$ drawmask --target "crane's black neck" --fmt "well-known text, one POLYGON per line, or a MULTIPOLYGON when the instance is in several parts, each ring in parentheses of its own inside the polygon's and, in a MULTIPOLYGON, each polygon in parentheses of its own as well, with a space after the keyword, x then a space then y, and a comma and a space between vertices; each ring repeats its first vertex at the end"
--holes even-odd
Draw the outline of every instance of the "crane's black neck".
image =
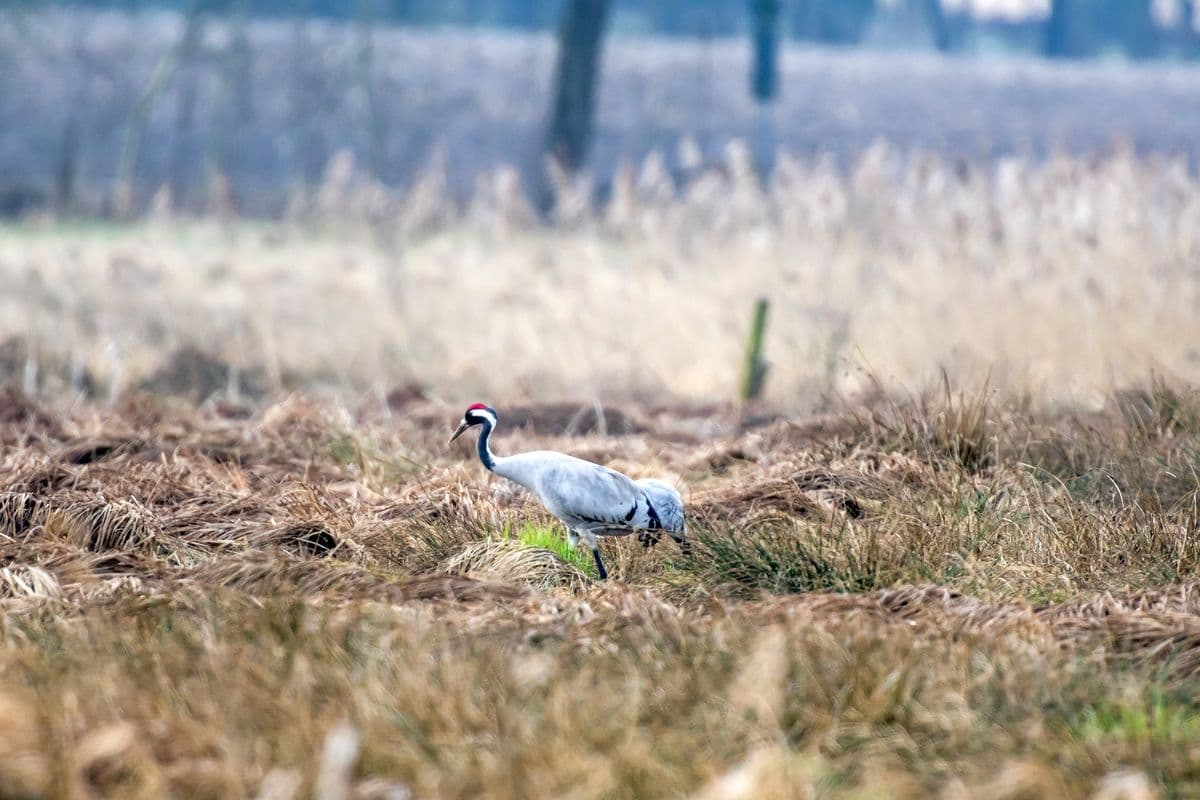
POLYGON ((495 465, 495 459, 490 449, 489 442, 490 436, 493 430, 493 423, 486 419, 481 425, 481 430, 477 439, 477 451, 480 459, 484 466, 490 471, 494 471, 495 465))

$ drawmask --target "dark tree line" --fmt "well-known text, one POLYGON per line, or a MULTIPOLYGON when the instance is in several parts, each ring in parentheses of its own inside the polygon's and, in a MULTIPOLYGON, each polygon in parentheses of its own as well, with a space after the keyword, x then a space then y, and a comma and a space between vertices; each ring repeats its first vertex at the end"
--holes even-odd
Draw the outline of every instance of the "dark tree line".
MULTIPOLYGON (((899 11, 892 7, 887 13, 915 15, 924 21, 930 45, 943 52, 954 52, 968 47, 973 36, 985 34, 994 40, 1008 41, 1013 50, 1032 51, 1059 58, 1087 57, 1117 50, 1135 59, 1168 55, 1191 57, 1200 54, 1200 37, 1195 36, 1192 0, 1172 0, 1178 10, 1175 25, 1164 28, 1153 17, 1154 0, 1052 0, 1049 17, 1016 22, 975 19, 962 12, 948 10, 944 0, 900 0, 899 11)), ((553 30, 568 11, 572 0, 300 0, 74 0, 73 5, 123 9, 168 8, 220 11, 237 5, 256 15, 294 15, 298 13, 331 18, 358 19, 365 15, 377 20, 416 25, 479 25, 531 30, 553 30)), ((757 15, 746 12, 757 0, 609 0, 606 18, 623 31, 694 37, 739 36, 754 32, 757 15)), ((852 45, 861 41, 883 12, 881 0, 773 0, 777 7, 772 36, 835 45, 852 45)), ((8 0, 11 6, 53 5, 56 0, 8 0)))
POLYGON ((1043 51, 1049 58, 1087 57, 1108 49, 1122 49, 1130 58, 1141 59, 1159 56, 1177 41, 1188 44, 1187 40, 1195 38, 1191 15, 1193 8, 1191 0, 1179 4, 1179 18, 1172 28, 1163 28, 1155 21, 1152 0, 1052 0, 1050 17, 1046 23, 1043 51))
MULTIPOLYGON (((208 19, 226 15, 243 21, 251 15, 312 16, 353 19, 362 29, 361 74, 371 75, 371 26, 389 21, 415 25, 466 24, 557 31, 558 50, 542 155, 565 175, 584 167, 593 124, 605 37, 610 29, 678 36, 745 36, 752 52, 748 91, 763 104, 772 101, 781 91, 778 63, 779 42, 789 39, 850 46, 906 14, 905 31, 923 27, 930 46, 947 53, 969 49, 975 36, 1013 43, 1011 48, 1055 58, 1077 58, 1119 51, 1136 60, 1163 56, 1200 57, 1195 4, 1190 0, 1174 0, 1175 15, 1156 17, 1154 0, 1052 0, 1046 17, 1015 22, 976 19, 941 0, 902 0, 885 6, 880 0, 299 0, 72 0, 74 5, 134 10, 165 7, 180 10, 186 21, 179 43, 147 82, 123 136, 116 207, 125 212, 132 210, 133 175, 148 114, 167 84, 176 81, 180 87, 175 123, 177 141, 184 141, 192 128, 196 93, 195 76, 188 71, 208 19)), ((62 207, 69 206, 74 184, 74 148, 80 134, 71 116, 63 134, 64 155, 56 189, 62 207)), ((193 168, 180 148, 171 159, 169 188, 182 201, 193 168)), ((241 49, 233 47, 226 71, 230 88, 242 85, 240 61, 249 61, 241 25, 241 49)), ((62 4, 67 0, 10 0, 0 8, 18 12, 62 4)), ((211 168, 221 175, 233 142, 222 138, 210 153, 211 168)), ((372 123, 371 168, 378 173, 381 168, 377 133, 372 123)), ((362 84, 370 107, 376 102, 369 77, 362 84)))
MULTIPOLYGON (((567 0, 561 11, 555 90, 548 127, 547 152, 561 168, 571 172, 583 163, 590 132, 602 41, 613 7, 649 9, 651 27, 678 34, 707 23, 706 33, 732 25, 732 2, 739 5, 749 31, 753 56, 749 85, 751 94, 761 102, 770 102, 778 92, 778 42, 784 37, 847 45, 860 41, 880 8, 875 0, 710 0, 704 3, 688 3, 683 0, 660 0, 635 3, 631 0, 567 0)), ((1153 0, 1052 0, 1049 16, 1039 23, 1041 30, 1037 49, 1045 56, 1055 58, 1083 56, 1114 48, 1122 48, 1131 59, 1159 56, 1169 47, 1186 56, 1197 51, 1193 0, 1177 0, 1175 20, 1156 20, 1153 0)), ((960 50, 975 28, 987 26, 960 10, 952 14, 942 0, 901 0, 900 9, 924 19, 932 46, 941 52, 960 50)))

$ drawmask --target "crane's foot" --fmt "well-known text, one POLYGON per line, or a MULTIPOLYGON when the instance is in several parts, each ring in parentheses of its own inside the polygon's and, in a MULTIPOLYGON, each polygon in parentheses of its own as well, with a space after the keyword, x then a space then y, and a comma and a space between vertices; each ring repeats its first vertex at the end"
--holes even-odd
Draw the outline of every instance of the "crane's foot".
POLYGON ((597 569, 599 580, 607 580, 608 574, 601 557, 598 548, 594 548, 590 551, 592 552, 597 569))

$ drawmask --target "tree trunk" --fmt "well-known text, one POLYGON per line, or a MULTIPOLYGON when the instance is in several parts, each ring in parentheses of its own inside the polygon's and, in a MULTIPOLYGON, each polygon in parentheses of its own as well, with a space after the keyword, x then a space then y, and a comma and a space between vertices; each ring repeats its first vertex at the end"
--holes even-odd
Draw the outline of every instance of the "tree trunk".
POLYGON ((566 172, 575 172, 582 166, 591 136, 595 97, 603 37, 610 10, 610 0, 569 0, 564 10, 558 33, 558 54, 554 92, 545 152, 566 172))
POLYGON ((74 210, 78 151, 80 146, 79 124, 76 114, 77 105, 70 112, 65 124, 61 142, 55 186, 55 208, 60 215, 69 214, 74 210))
POLYGON ((940 52, 949 52, 954 49, 954 38, 941 0, 923 0, 924 14, 930 29, 933 45, 940 52))
POLYGON ((1158 55, 1160 40, 1160 32, 1155 24, 1151 0, 1137 0, 1130 4, 1123 31, 1126 51, 1129 57, 1136 59, 1148 59, 1158 55))
POLYGON ((134 212, 135 198, 136 168, 141 146, 141 140, 152 109, 173 78, 198 20, 197 3, 191 3, 185 15, 184 26, 181 40, 161 58, 145 89, 137 100, 125 127, 117 169, 115 207, 116 214, 121 217, 128 217, 134 212))
POLYGON ((255 115, 252 81, 253 55, 246 32, 248 0, 237 0, 228 19, 228 43, 217 60, 218 89, 205 149, 205 203, 208 210, 224 217, 232 216, 237 210, 237 191, 232 178, 238 170, 236 154, 240 151, 246 129, 255 115))
POLYGON ((753 18, 754 56, 751 79, 751 92, 757 101, 764 103, 774 99, 777 89, 777 71, 778 23, 781 4, 780 0, 751 0, 750 5, 753 18))
POLYGON ((172 145, 168 183, 173 207, 181 209, 189 207, 188 194, 194 156, 190 149, 198 90, 198 55, 203 42, 204 26, 201 14, 193 10, 188 13, 182 40, 179 45, 179 54, 177 62, 178 80, 178 101, 172 145))
POLYGON ((1200 33, 1197 29, 1197 7, 1191 0, 1187 0, 1183 4, 1181 23, 1184 58, 1197 58, 1200 54, 1200 33))
POLYGON ((1069 6, 1070 0, 1052 0, 1050 14, 1045 27, 1044 55, 1050 58, 1063 58, 1071 55, 1071 44, 1069 40, 1069 6))

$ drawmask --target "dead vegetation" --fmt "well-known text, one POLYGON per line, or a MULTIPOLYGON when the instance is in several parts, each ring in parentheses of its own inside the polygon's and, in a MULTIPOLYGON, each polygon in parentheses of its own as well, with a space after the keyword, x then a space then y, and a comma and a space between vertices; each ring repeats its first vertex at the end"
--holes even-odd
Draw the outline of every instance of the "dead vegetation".
MULTIPOLYGON (((1095 158, 1001 159, 973 166, 879 142, 842 169, 822 155, 780 157, 771 176, 760 182, 747 149, 731 146, 721 161, 672 176, 659 155, 621 169, 607 201, 560 212, 553 227, 506 217, 485 183, 465 206, 446 194, 446 179, 430 164, 430 221, 411 231, 407 201, 374 214, 348 208, 270 221, 164 216, 120 226, 45 219, 0 228, 0 380, 49 397, 76 394, 107 405, 133 387, 233 410, 291 390, 373 405, 381 414, 402 414, 414 402, 465 395, 509 398, 511 421, 545 435, 639 433, 646 420, 621 414, 630 400, 673 407, 735 397, 754 303, 769 296, 773 313, 762 356, 771 364, 763 398, 774 407, 813 405, 829 394, 859 398, 879 384, 889 396, 915 391, 942 370, 974 387, 990 372, 994 385, 1046 400, 1095 404, 1111 386, 1142 382, 1150 369, 1192 383, 1200 379, 1196 234, 1200 227, 1200 182, 1185 162, 1119 148, 1095 158), (526 419, 518 402, 583 399, 526 419)), ((904 432, 980 465, 995 456, 967 423, 980 411, 971 393, 923 418, 931 428, 904 432), (958 430, 965 438, 940 440, 938 430, 958 430)), ((715 430, 676 427, 673 436, 710 439, 715 430)), ((347 190, 374 197, 379 187, 369 180, 347 190)), ((1141 401, 1131 395, 1122 401, 1135 416, 1141 401)))
POLYGON ((633 540, 604 543, 618 581, 601 586, 551 552, 527 548, 505 535, 515 521, 551 522, 538 506, 440 443, 455 411, 414 397, 389 418, 293 399, 238 413, 130 394, 110 408, 44 405, 8 389, 0 422, 0 782, 8 796, 318 796, 389 797, 673 796, 1122 797, 1186 796, 1197 791, 1200 583, 1195 580, 1200 402, 1192 390, 1158 381, 1097 411, 1040 411, 984 390, 847 408, 819 421, 769 419, 700 444, 673 437, 684 407, 669 420, 651 409, 605 410, 606 419, 633 422, 562 439, 563 408, 526 407, 527 422, 497 442, 504 450, 551 446, 685 478, 696 556, 686 559, 668 543, 645 552, 633 540))

